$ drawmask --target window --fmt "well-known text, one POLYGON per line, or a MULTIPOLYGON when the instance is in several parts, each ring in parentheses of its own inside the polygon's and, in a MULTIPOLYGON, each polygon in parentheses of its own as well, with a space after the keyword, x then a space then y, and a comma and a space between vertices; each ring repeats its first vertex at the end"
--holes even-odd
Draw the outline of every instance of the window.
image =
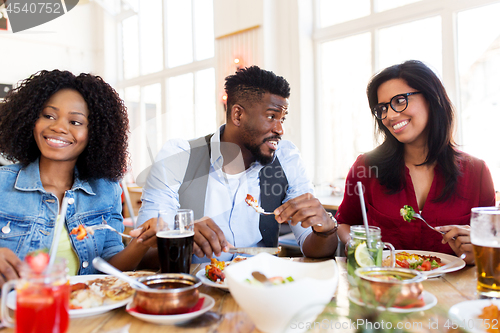
POLYGON ((378 144, 374 135, 374 123, 369 109, 365 89, 371 76, 385 67, 411 59, 421 60, 434 70, 441 79, 456 108, 457 133, 455 139, 462 150, 485 160, 492 172, 496 186, 500 188, 500 157, 491 151, 496 142, 497 125, 500 120, 500 27, 495 20, 500 14, 500 1, 468 0, 457 2, 442 0, 372 0, 373 7, 367 12, 367 1, 352 1, 353 6, 344 7, 343 19, 335 19, 332 10, 341 5, 341 1, 316 0, 316 11, 319 22, 314 34, 314 40, 319 59, 317 70, 319 86, 319 113, 325 123, 320 131, 327 133, 321 145, 327 150, 316 158, 316 183, 333 182, 346 176, 357 155, 371 150, 378 144))
POLYGON ((207 134, 216 129, 216 117, 213 2, 209 0, 152 0, 148 1, 122 0, 121 12, 118 16, 121 39, 121 78, 117 85, 128 108, 131 130, 129 146, 132 160, 132 173, 135 178, 151 164, 152 160, 168 139, 177 138, 189 139, 207 134))
POLYGON ((462 149, 477 157, 484 159, 491 171, 495 184, 500 187, 500 155, 495 152, 498 141, 498 127, 500 123, 500 26, 495 22, 500 14, 500 3, 487 6, 459 12, 457 16, 458 46, 458 66, 460 93, 460 109, 463 144, 462 149))

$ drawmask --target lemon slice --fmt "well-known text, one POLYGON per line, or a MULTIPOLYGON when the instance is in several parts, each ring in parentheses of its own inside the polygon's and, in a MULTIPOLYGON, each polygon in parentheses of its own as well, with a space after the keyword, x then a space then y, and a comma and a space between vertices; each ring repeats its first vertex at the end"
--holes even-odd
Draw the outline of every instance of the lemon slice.
POLYGON ((356 263, 361 267, 363 267, 374 266, 374 262, 367 248, 366 242, 362 242, 364 243, 359 244, 355 251, 354 257, 355 256, 356 263))

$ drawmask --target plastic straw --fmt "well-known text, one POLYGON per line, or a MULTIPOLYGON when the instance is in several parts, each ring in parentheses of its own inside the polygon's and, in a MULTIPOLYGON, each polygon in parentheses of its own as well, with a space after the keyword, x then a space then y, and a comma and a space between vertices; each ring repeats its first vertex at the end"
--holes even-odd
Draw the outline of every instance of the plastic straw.
POLYGON ((68 204, 68 200, 67 197, 64 197, 62 202, 62 206, 60 212, 59 217, 56 224, 55 231, 50 252, 50 258, 48 266, 51 267, 53 264, 55 260, 57 252, 59 241, 60 235, 63 227, 65 223, 65 217, 67 209, 68 204))
POLYGON ((359 197, 360 199, 361 208, 363 220, 366 232, 366 236, 367 244, 368 248, 371 248, 371 244, 369 241, 369 229, 366 212, 366 208, 365 204, 363 191, 362 184, 359 180, 357 183, 359 197))

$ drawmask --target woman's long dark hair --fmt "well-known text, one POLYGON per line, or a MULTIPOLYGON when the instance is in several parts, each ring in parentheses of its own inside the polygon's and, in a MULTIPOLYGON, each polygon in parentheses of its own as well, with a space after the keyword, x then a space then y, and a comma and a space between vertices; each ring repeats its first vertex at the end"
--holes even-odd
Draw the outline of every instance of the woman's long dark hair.
MULTIPOLYGON (((402 79, 411 87, 422 93, 429 105, 429 116, 426 130, 428 134, 427 138, 428 152, 426 159, 421 165, 437 163, 440 167, 443 174, 445 186, 436 201, 443 201, 450 197, 456 187, 458 177, 460 173, 459 166, 460 154, 456 149, 452 138, 454 111, 450 100, 440 80, 432 70, 420 61, 411 60, 386 68, 372 78, 367 87, 367 95, 371 110, 378 102, 377 92, 380 85, 392 79, 402 79)), ((404 173, 404 144, 398 141, 384 125, 382 121, 376 118, 377 130, 384 139, 383 143, 367 155, 367 161, 370 166, 376 166, 378 169, 379 183, 387 188, 389 193, 396 193, 403 189, 406 185, 404 173)))

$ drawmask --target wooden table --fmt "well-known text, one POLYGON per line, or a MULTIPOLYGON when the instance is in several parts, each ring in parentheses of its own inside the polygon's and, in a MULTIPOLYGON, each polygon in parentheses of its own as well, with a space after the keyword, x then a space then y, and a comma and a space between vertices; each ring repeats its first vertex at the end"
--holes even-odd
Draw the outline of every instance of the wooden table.
MULTIPOLYGON (((68 333, 92 333, 112 331, 131 326, 119 332, 141 333, 172 332, 186 333, 211 332, 245 333, 258 332, 248 315, 239 308, 229 292, 220 289, 202 286, 200 291, 213 297, 216 302, 212 310, 198 318, 179 326, 161 326, 144 322, 128 314, 123 308, 114 310, 101 315, 76 319, 71 320, 68 333)), ((477 298, 476 287, 475 266, 469 266, 457 272, 449 273, 437 278, 430 279, 424 282, 425 290, 435 295, 439 303, 433 308, 426 311, 415 312, 408 315, 397 315, 394 325, 398 323, 415 326, 409 331, 422 332, 429 332, 448 331, 443 328, 446 323, 448 310, 453 305, 460 302, 477 298), (439 330, 435 329, 437 323, 439 330)), ((312 328, 311 332, 354 332, 353 326, 347 327, 350 323, 356 323, 355 315, 368 313, 359 307, 349 302, 348 297, 348 286, 345 256, 336 258, 340 273, 339 285, 335 297, 322 314, 318 317, 316 326, 312 328)), ((192 273, 196 273, 202 267, 198 264, 192 264, 192 273)), ((283 259, 285 260, 314 261, 306 258, 283 259)), ((2 332, 14 332, 14 329, 6 329, 2 332)), ((384 319, 379 318, 374 320, 376 321, 384 319)))

